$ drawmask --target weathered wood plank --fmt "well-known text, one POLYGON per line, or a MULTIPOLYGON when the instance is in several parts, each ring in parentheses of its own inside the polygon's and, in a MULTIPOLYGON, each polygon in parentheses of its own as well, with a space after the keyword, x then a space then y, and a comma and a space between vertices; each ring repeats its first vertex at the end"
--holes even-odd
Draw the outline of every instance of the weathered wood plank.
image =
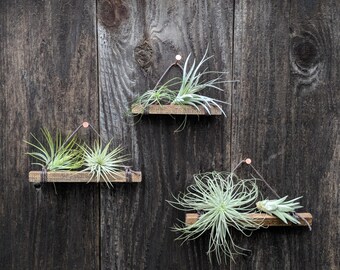
MULTIPOLYGON (((181 132, 173 133, 184 117, 173 118, 166 116, 142 117, 138 124, 133 123, 136 119, 125 117, 136 97, 153 87, 166 68, 174 61, 175 55, 180 54, 185 58, 192 52, 192 57, 201 58, 209 43, 209 53, 215 56, 207 65, 210 70, 229 71, 225 78, 230 81, 232 74, 232 39, 233 1, 100 1, 98 2, 99 33, 99 72, 101 96, 100 128, 102 137, 113 138, 113 142, 124 145, 132 155, 135 164, 143 173, 143 183, 139 185, 122 185, 111 191, 103 188, 101 192, 102 267, 110 269, 217 269, 216 262, 210 265, 208 257, 204 255, 207 249, 208 237, 180 246, 180 242, 174 241, 176 235, 170 229, 182 214, 165 202, 174 194, 184 190, 187 185, 192 182, 192 174, 201 171, 216 170, 228 170, 230 163, 230 106, 222 104, 228 117, 201 117, 192 121, 188 117, 186 129, 181 132)), ((230 102, 230 84, 221 85, 226 91, 209 90, 210 96, 230 102)))
MULTIPOLYGON (((27 180, 31 161, 25 153, 31 150, 22 140, 30 140, 30 133, 39 134, 40 127, 46 127, 53 131, 57 128, 61 129, 65 136, 84 120, 90 121, 94 126, 98 126, 98 96, 96 74, 96 35, 95 31, 96 11, 95 1, 90 0, 30 1, 17 1, 5 0, 0 2, 0 119, 2 127, 0 133, 0 269, 99 269, 99 215, 98 186, 58 184, 57 189, 59 195, 55 195, 53 185, 44 185, 39 192, 27 180)), ((81 137, 88 141, 92 138, 81 132, 81 137)))
MULTIPOLYGON (((256 214, 249 214, 253 221, 259 224, 264 227, 274 227, 295 226, 305 226, 312 225, 312 215, 309 213, 297 213, 299 216, 307 221, 307 223, 303 220, 301 218, 301 224, 294 224, 290 222, 286 223, 285 223, 277 217, 266 214, 260 214, 254 213, 256 214)), ((195 213, 187 213, 185 217, 185 223, 188 225, 194 224, 199 218, 199 214, 195 213)))
POLYGON ((211 106, 209 109, 209 112, 204 109, 203 106, 198 106, 198 109, 192 106, 182 105, 151 105, 144 109, 141 105, 134 105, 131 110, 132 114, 144 114, 165 115, 222 115, 222 113, 220 109, 215 106, 211 106))
MULTIPOLYGON (((70 183, 75 182, 89 182, 93 174, 86 172, 47 172, 45 182, 57 182, 59 183, 66 182, 70 183)), ((124 170, 116 173, 118 174, 114 176, 108 176, 108 180, 111 182, 141 182, 142 176, 141 172, 134 171, 130 173, 131 177, 130 179, 124 170)), ((41 182, 41 171, 29 171, 29 182, 41 182)), ((96 177, 92 178, 91 183, 97 182, 96 177)), ((106 182, 102 177, 99 182, 106 182)))
MULTIPOLYGON (((235 42, 234 79, 239 79, 241 88, 236 88, 233 94, 233 104, 232 153, 234 164, 245 157, 251 157, 255 166, 280 195, 288 195, 292 197, 303 196, 301 203, 313 212, 315 222, 312 231, 293 229, 268 230, 256 232, 249 238, 238 237, 234 240, 252 251, 249 257, 239 256, 230 269, 337 269, 339 264, 339 218, 333 218, 339 216, 338 176, 339 166, 339 117, 338 113, 339 95, 339 53, 340 39, 339 1, 333 1, 256 1, 236 1, 235 20, 235 42)), ((264 190, 265 196, 270 195, 269 191, 264 190)), ((252 172, 243 167, 245 171, 252 172)))

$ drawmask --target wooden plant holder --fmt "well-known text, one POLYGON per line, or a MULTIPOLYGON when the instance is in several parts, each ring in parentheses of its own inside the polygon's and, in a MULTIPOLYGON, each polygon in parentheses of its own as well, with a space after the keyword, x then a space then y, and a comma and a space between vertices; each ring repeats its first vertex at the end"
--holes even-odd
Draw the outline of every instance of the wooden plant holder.
MULTIPOLYGON (((268 227, 295 226, 311 226, 312 224, 312 215, 309 213, 296 213, 300 216, 305 219, 308 223, 308 224, 302 220, 301 219, 301 224, 294 224, 290 222, 289 221, 287 225, 281 220, 277 217, 266 214, 259 214, 255 213, 253 214, 249 214, 253 220, 254 221, 259 224, 260 224, 264 227, 268 227)), ((185 222, 187 225, 191 225, 195 223, 199 218, 199 214, 195 213, 187 213, 185 218, 185 222)))
POLYGON ((138 115, 142 114, 147 115, 220 115, 223 113, 215 106, 211 106, 210 109, 209 107, 210 113, 206 111, 203 107, 204 106, 198 106, 199 109, 196 108, 192 106, 186 105, 151 105, 144 109, 141 105, 134 105, 132 108, 132 114, 138 115))
MULTIPOLYGON (((55 172, 46 172, 45 182, 66 183, 75 183, 88 182, 91 177, 91 174, 87 172, 67 171, 59 171, 55 172)), ((134 171, 130 173, 126 173, 125 171, 120 171, 116 177, 109 176, 110 182, 117 182, 124 183, 122 182, 128 183, 141 182, 142 178, 142 173, 138 171, 134 171)), ((42 182, 41 177, 42 171, 29 171, 29 182, 38 183, 42 182)), ((90 183, 95 183, 97 178, 93 177, 90 183)), ((105 182, 102 178, 99 182, 105 182)))

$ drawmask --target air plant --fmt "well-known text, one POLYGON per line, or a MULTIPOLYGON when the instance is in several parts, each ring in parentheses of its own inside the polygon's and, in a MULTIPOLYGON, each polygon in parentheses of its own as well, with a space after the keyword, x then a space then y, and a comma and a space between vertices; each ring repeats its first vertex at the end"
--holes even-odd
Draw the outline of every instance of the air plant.
POLYGON ((248 237, 252 230, 259 229, 261 225, 252 220, 249 214, 254 212, 256 209, 254 205, 258 198, 259 194, 258 188, 254 179, 238 179, 236 175, 232 173, 216 172, 211 172, 194 175, 194 183, 188 187, 186 193, 180 195, 173 200, 168 202, 177 209, 185 211, 196 211, 201 214, 197 222, 191 225, 182 224, 174 226, 173 231, 181 233, 177 240, 187 241, 195 239, 204 233, 210 231, 209 247, 207 253, 211 261, 211 254, 215 253, 218 263, 221 263, 223 255, 225 262, 228 256, 232 259, 235 254, 242 254, 245 249, 237 245, 233 240, 231 226, 248 237))
POLYGON ((227 104, 229 103, 199 94, 203 89, 211 88, 222 91, 224 90, 217 85, 224 83, 234 81, 228 81, 222 80, 222 76, 226 72, 209 71, 206 69, 202 71, 203 64, 213 56, 207 57, 207 49, 202 59, 197 64, 195 58, 191 66, 189 63, 191 55, 189 55, 186 60, 183 69, 177 62, 171 65, 162 76, 161 79, 167 73, 172 66, 178 65, 182 70, 182 77, 178 78, 173 78, 160 86, 156 85, 154 89, 147 91, 138 98, 136 100, 133 105, 140 105, 145 109, 149 106, 154 104, 163 105, 167 104, 180 105, 187 105, 192 106, 199 110, 198 106, 202 106, 209 114, 212 106, 216 106, 225 116, 225 113, 220 105, 222 103, 227 104), (211 75, 212 74, 220 74, 217 77, 209 80, 204 80, 203 77, 211 75), (180 89, 175 89, 178 85, 180 89), (169 88, 175 88, 173 91, 169 88))
POLYGON ((170 104, 174 99, 176 95, 176 92, 168 88, 176 84, 171 84, 172 81, 177 80, 177 78, 175 78, 171 80, 160 86, 157 86, 153 89, 149 90, 144 93, 138 98, 135 101, 133 106, 138 105, 142 106, 144 110, 145 109, 149 106, 154 104, 159 105, 166 104, 170 104))
POLYGON ((33 147, 35 151, 26 153, 37 160, 39 162, 32 163, 40 166, 44 168, 49 171, 72 170, 79 169, 82 165, 81 152, 79 147, 77 143, 77 137, 67 137, 64 141, 60 131, 56 132, 55 138, 54 139, 48 129, 42 127, 41 131, 44 137, 44 141, 39 141, 32 133, 31 135, 35 141, 33 142, 24 141, 29 145, 33 147))
POLYGON ((257 202, 256 205, 259 210, 271 215, 274 215, 280 219, 285 223, 287 224, 287 220, 295 224, 300 224, 300 222, 297 218, 292 215, 292 213, 294 213, 296 209, 303 208, 297 200, 301 199, 303 197, 299 197, 286 202, 286 200, 288 196, 286 196, 279 199, 273 200, 265 200, 257 202))
POLYGON ((95 176, 96 182, 100 182, 101 178, 105 181, 108 187, 113 186, 109 178, 117 176, 119 171, 124 167, 123 163, 129 160, 128 156, 121 153, 125 150, 119 146, 110 151, 110 147, 111 141, 103 147, 102 142, 96 141, 92 147, 85 144, 82 146, 83 152, 83 157, 85 169, 82 171, 87 171, 91 173, 91 177, 88 182, 90 182, 95 176))
POLYGON ((199 110, 198 106, 201 105, 209 114, 211 106, 216 106, 225 116, 225 113, 222 108, 218 103, 222 103, 229 104, 220 100, 212 98, 199 94, 198 93, 207 88, 213 88, 222 91, 224 90, 217 86, 219 84, 232 81, 225 81, 221 79, 221 75, 216 78, 206 81, 202 80, 202 77, 212 74, 223 74, 223 72, 211 71, 207 71, 207 69, 200 71, 204 63, 213 56, 207 57, 207 51, 206 49, 204 56, 196 66, 196 60, 194 59, 193 63, 189 69, 190 53, 187 58, 184 65, 180 88, 177 92, 176 98, 172 101, 172 104, 179 105, 188 105, 193 106, 199 110))

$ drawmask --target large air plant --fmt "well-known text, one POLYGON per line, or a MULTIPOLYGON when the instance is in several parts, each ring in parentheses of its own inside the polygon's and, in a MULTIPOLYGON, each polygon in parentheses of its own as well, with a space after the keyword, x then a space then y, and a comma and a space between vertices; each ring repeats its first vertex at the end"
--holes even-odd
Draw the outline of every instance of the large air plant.
POLYGON ((188 187, 186 193, 181 194, 172 201, 168 201, 172 206, 183 211, 197 211, 200 215, 199 219, 193 224, 189 225, 183 224, 174 226, 173 231, 181 233, 177 240, 185 241, 194 239, 206 232, 210 232, 209 246, 207 253, 211 260, 211 254, 215 253, 218 263, 222 263, 222 257, 226 260, 228 256, 233 260, 233 255, 242 253, 245 249, 239 246, 234 242, 231 227, 248 236, 252 230, 260 228, 261 225, 255 222, 250 218, 249 214, 256 211, 255 204, 258 198, 259 194, 258 188, 254 179, 238 179, 235 174, 219 172, 211 172, 194 175, 194 183, 188 187))
POLYGON ((41 141, 35 137, 32 133, 31 135, 35 141, 32 142, 24 141, 29 145, 35 149, 31 152, 26 153, 38 161, 31 164, 36 164, 44 168, 49 171, 74 170, 79 169, 82 165, 81 153, 80 148, 77 143, 77 138, 75 137, 63 139, 60 131, 56 132, 55 139, 51 134, 48 129, 42 127, 41 131, 45 140, 41 141))
POLYGON ((117 147, 111 150, 110 151, 110 146, 111 142, 107 143, 103 148, 102 142, 96 141, 92 147, 85 144, 82 146, 83 152, 84 167, 83 171, 87 171, 91 173, 91 178, 89 179, 89 183, 94 177, 97 183, 102 179, 105 181, 108 187, 113 186, 110 180, 110 177, 118 176, 118 172, 124 167, 123 163, 130 159, 126 156, 121 153, 125 150, 121 147, 117 147))
POLYGON ((193 106, 198 109, 200 104, 209 114, 211 106, 216 106, 225 116, 225 114, 222 108, 218 103, 227 103, 220 100, 216 99, 200 94, 201 91, 208 88, 216 89, 222 91, 224 90, 217 86, 228 81, 221 80, 221 76, 223 73, 215 71, 209 71, 205 68, 202 72, 202 67, 205 62, 209 60, 213 56, 207 57, 207 49, 205 54, 198 64, 196 66, 196 61, 195 58, 191 66, 189 67, 190 53, 186 60, 183 69, 183 74, 180 83, 180 87, 178 91, 176 91, 177 95, 171 103, 177 105, 188 105, 193 106), (205 76, 209 76, 212 74, 220 74, 219 76, 213 79, 207 80, 204 79, 205 76))

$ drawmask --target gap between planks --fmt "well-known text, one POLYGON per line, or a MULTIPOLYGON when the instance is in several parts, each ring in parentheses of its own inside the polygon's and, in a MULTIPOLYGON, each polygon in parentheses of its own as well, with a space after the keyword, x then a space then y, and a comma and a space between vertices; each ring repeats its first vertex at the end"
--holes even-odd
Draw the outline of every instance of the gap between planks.
MULTIPOLYGON (((277 217, 266 214, 255 213, 253 214, 249 214, 253 220, 254 221, 259 224, 260 224, 264 227, 279 226, 308 226, 304 220, 300 219, 301 224, 294 224, 290 222, 289 221, 287 225, 281 220, 277 217)), ((199 215, 196 213, 187 213, 185 219, 186 226, 187 225, 191 225, 195 223, 199 218, 199 215)), ((296 213, 307 221, 309 225, 312 225, 312 215, 309 213, 296 213)))
POLYGON ((143 114, 164 115, 222 115, 222 113, 218 107, 214 106, 209 107, 210 112, 206 111, 203 106, 198 106, 199 109, 196 108, 192 106, 186 105, 151 105, 144 109, 143 106, 139 105, 133 105, 131 110, 132 114, 143 114))
MULTIPOLYGON (((47 172, 46 176, 46 182, 76 182, 74 183, 88 182, 91 177, 91 174, 87 172, 79 172, 75 171, 69 172, 57 171, 59 172, 47 172)), ((131 172, 131 178, 127 175, 125 171, 121 171, 117 173, 117 176, 108 176, 110 182, 141 182, 142 177, 142 173, 138 171, 131 172)), ((41 171, 29 171, 29 182, 41 182, 41 171)), ((90 182, 96 182, 95 176, 90 182)), ((105 182, 102 178, 99 182, 105 182)))

